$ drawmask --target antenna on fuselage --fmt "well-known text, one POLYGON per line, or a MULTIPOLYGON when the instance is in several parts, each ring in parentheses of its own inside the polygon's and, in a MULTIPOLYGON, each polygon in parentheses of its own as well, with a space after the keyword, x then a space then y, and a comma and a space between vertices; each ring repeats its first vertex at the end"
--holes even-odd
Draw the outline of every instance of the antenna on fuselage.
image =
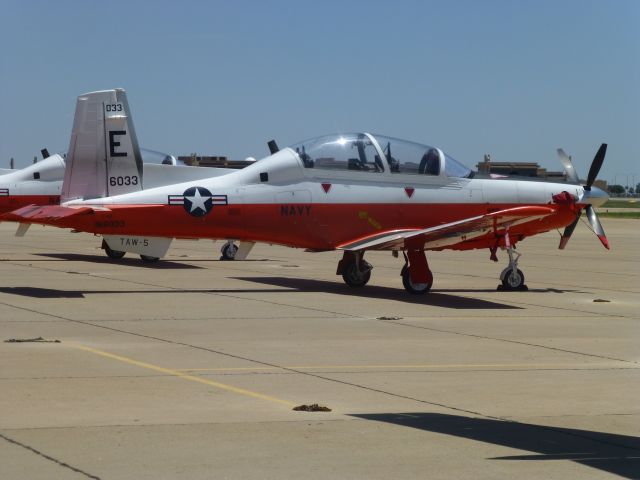
POLYGON ((271 155, 275 154, 275 153, 279 152, 279 148, 275 140, 270 140, 268 143, 268 147, 271 155))

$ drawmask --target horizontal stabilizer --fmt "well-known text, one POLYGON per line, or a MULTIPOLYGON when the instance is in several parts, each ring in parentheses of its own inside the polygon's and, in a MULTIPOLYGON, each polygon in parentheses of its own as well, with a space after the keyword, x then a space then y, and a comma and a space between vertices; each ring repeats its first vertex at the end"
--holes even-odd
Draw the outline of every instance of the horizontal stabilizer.
POLYGON ((81 215, 94 214, 94 209, 90 207, 84 207, 76 208, 53 205, 40 206, 36 205, 29 205, 0 216, 0 221, 11 221, 29 224, 55 225, 62 220, 81 215))

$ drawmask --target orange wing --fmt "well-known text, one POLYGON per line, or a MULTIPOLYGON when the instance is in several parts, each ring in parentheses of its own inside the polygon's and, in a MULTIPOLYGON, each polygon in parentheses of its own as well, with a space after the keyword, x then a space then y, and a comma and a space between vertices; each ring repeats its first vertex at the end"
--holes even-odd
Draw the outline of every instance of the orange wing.
POLYGON ((552 208, 541 206, 522 206, 501 210, 483 215, 472 217, 449 223, 423 229, 397 229, 371 235, 337 245, 338 249, 353 251, 360 250, 391 250, 404 248, 405 240, 418 236, 423 236, 425 241, 424 249, 439 248, 449 246, 484 235, 488 232, 503 227, 536 221, 554 213, 552 208))

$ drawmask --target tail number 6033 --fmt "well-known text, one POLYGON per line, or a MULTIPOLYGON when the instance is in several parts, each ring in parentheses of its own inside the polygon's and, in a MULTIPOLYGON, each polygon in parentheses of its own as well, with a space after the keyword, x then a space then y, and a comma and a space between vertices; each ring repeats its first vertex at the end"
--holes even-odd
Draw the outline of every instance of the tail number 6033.
POLYGON ((139 181, 138 182, 138 177, 134 175, 135 176, 113 176, 109 177, 109 186, 121 186, 138 185, 139 181))

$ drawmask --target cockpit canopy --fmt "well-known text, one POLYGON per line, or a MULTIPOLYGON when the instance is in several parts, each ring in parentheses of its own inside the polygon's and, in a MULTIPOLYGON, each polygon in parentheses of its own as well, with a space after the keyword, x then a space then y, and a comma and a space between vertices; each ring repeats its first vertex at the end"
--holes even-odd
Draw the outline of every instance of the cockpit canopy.
POLYGON ((364 171, 375 173, 385 172, 466 178, 472 177, 472 171, 462 164, 435 147, 376 134, 360 133, 348 133, 323 136, 307 140, 291 146, 296 152, 306 168, 313 168, 327 170, 341 170, 364 171))

